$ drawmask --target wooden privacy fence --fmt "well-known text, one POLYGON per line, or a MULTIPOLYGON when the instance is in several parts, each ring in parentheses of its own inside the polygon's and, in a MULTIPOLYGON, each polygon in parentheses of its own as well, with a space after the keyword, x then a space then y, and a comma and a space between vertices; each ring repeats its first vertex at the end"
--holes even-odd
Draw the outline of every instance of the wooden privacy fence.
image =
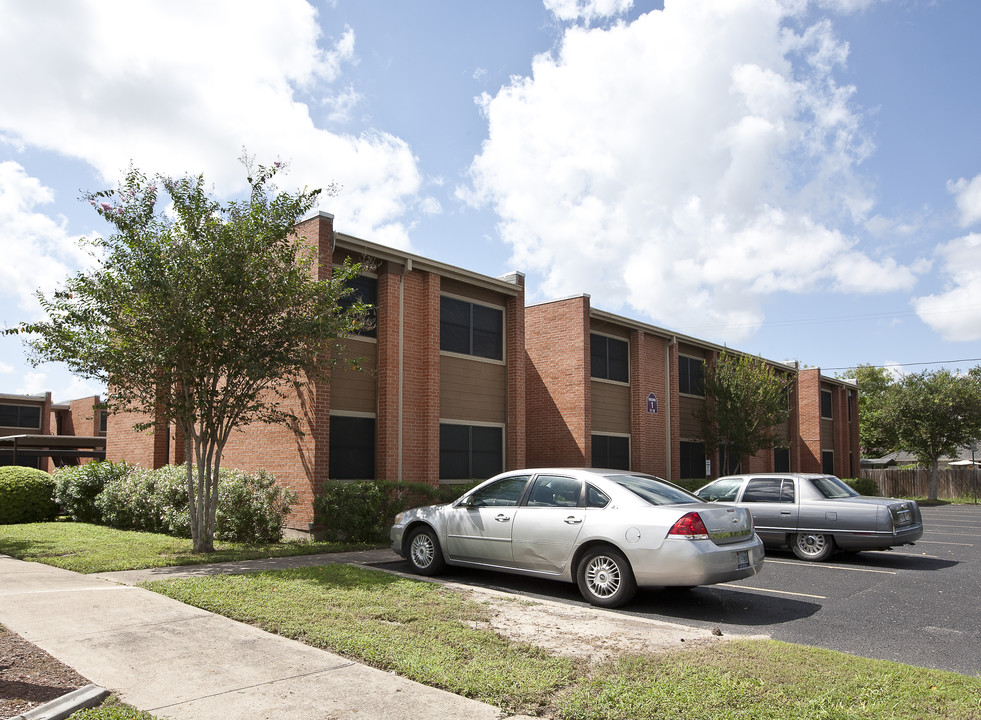
MULTIPOLYGON (((876 484, 881 497, 917 497, 924 498, 928 496, 930 470, 925 468, 902 469, 896 468, 884 469, 861 469, 861 478, 873 480, 876 484)), ((968 467, 954 468, 940 466, 938 473, 938 499, 974 498, 976 490, 981 493, 981 470, 968 467)))

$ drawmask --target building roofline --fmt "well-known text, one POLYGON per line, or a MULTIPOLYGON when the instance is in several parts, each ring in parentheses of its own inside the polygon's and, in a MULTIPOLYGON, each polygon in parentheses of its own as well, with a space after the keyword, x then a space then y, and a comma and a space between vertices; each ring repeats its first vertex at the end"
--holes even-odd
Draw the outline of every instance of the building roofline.
MULTIPOLYGON (((399 263, 409 270, 417 269, 444 277, 494 290, 512 296, 518 296, 523 291, 523 286, 510 281, 485 275, 430 259, 405 251, 364 240, 351 235, 335 232, 335 247, 359 253, 367 257, 399 263)), ((504 277, 525 278, 524 273, 513 271, 504 277)))

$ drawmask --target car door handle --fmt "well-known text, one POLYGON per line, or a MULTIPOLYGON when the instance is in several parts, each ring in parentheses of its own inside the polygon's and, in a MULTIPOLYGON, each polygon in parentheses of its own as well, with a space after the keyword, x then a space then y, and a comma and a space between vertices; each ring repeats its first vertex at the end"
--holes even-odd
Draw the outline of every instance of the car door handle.
POLYGON ((495 521, 502 523, 508 522, 510 520, 510 516, 504 515, 505 514, 500 514, 495 517, 495 521))
POLYGON ((792 514, 791 511, 781 511, 780 514, 782 515, 786 515, 788 516, 792 514))
POLYGON ((578 524, 582 523, 582 518, 574 516, 570 516, 565 519, 564 523, 572 525, 573 524, 578 524))

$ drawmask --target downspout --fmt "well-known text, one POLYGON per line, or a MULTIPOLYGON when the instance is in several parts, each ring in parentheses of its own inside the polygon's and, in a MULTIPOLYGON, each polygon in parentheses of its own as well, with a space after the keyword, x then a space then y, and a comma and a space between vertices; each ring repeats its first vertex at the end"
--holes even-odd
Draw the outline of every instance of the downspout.
POLYGON ((399 356, 398 365, 399 369, 398 382, 398 422, 397 445, 398 458, 397 469, 397 481, 401 483, 403 479, 403 417, 404 395, 404 285, 405 273, 412 271, 412 259, 407 257, 400 274, 399 301, 399 356))

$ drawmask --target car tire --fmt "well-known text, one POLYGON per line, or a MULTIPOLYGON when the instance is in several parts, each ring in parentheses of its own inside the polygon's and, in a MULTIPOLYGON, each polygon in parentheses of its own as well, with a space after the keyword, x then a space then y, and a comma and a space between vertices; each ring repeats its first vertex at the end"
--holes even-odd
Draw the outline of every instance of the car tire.
POLYGON ((593 605, 606 608, 619 607, 627 603, 634 597, 637 588, 634 576, 628 561, 618 550, 608 547, 597 547, 587 551, 579 563, 576 576, 578 587, 583 597, 593 605))
POLYGON ((795 555, 801 560, 819 562, 827 560, 835 551, 835 543, 832 535, 819 533, 799 533, 791 536, 791 547, 795 555))
POLYGON ((438 539, 435 532, 432 528, 423 526, 416 529, 411 532, 406 543, 406 556, 414 571, 418 574, 429 576, 437 575, 444 570, 446 565, 438 539))

